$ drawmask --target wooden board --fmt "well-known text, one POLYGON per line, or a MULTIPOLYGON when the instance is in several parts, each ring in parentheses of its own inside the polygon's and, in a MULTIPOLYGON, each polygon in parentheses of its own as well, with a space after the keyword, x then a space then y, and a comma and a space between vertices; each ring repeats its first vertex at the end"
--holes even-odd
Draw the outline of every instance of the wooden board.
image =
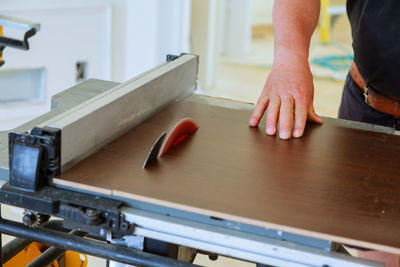
POLYGON ((400 253, 400 136, 339 127, 333 120, 328 120, 322 125, 309 124, 303 138, 286 141, 266 135, 263 125, 258 128, 250 128, 247 123, 251 111, 227 109, 188 101, 184 101, 175 104, 113 142, 61 175, 54 183, 145 201, 156 204, 241 222, 361 246, 400 253), (164 155, 160 160, 146 169, 142 169, 142 165, 152 144, 162 132, 184 117, 193 117, 200 127, 195 134, 164 155))

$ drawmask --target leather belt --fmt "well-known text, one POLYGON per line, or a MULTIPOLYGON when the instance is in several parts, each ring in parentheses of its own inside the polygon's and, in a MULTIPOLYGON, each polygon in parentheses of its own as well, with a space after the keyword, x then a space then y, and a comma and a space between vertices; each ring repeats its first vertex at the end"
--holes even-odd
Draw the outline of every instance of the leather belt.
POLYGON ((365 102, 374 109, 387 114, 391 115, 397 119, 400 119, 400 98, 393 97, 387 96, 374 90, 369 89, 365 81, 361 76, 355 63, 352 62, 350 73, 353 79, 363 93, 364 94, 365 102))

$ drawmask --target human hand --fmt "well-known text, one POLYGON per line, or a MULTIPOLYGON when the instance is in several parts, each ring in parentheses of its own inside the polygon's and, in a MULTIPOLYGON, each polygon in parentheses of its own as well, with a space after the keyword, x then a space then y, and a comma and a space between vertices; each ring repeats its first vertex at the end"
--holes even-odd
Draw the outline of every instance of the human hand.
POLYGON ((279 137, 282 139, 289 139, 293 134, 293 137, 302 137, 307 120, 322 124, 322 119, 314 112, 313 101, 314 89, 312 75, 307 60, 286 60, 282 57, 283 60, 275 63, 268 77, 265 85, 249 121, 250 126, 257 126, 266 110, 266 133, 269 135, 275 135, 277 132, 277 124, 279 118, 279 137))

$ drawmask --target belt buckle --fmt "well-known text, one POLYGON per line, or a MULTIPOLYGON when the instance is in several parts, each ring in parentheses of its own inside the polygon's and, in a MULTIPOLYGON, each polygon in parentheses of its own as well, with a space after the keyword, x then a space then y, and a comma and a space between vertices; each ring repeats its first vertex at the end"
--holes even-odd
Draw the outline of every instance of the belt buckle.
POLYGON ((365 103, 369 104, 368 101, 368 89, 367 84, 365 84, 363 90, 364 88, 363 92, 365 103))

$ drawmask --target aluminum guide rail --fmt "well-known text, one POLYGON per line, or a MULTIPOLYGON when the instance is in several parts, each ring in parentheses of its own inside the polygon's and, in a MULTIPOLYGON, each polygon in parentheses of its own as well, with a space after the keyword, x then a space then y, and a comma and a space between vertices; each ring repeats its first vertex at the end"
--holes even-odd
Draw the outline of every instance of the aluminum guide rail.
MULTIPOLYGON (((189 54, 184 54, 173 61, 158 66, 126 82, 116 86, 66 111, 35 126, 40 127, 50 126, 62 130, 61 159, 61 167, 62 171, 66 169, 121 135, 164 108, 169 104, 184 98, 193 93, 197 85, 197 78, 198 56, 189 54)), ((2 179, 8 179, 5 174, 8 167, 7 139, 6 133, 0 131, 0 166, 2 179)))
POLYGON ((128 221, 136 225, 134 234, 146 237, 182 245, 227 256, 269 265, 290 267, 311 266, 319 267, 324 266, 374 267, 383 265, 379 263, 352 257, 347 255, 326 251, 292 243, 223 228, 194 222, 191 222, 176 218, 130 208, 125 208, 122 211, 128 221))

